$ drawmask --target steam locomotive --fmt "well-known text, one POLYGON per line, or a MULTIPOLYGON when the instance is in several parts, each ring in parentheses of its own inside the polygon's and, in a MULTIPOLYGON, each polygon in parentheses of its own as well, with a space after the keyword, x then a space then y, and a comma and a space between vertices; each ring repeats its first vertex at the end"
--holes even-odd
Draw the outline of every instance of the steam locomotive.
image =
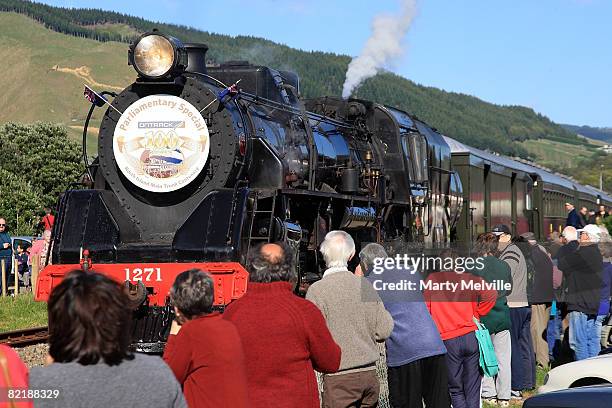
POLYGON ((517 233, 533 229, 542 236, 545 220, 557 229, 558 220, 542 206, 548 192, 552 200, 612 200, 600 192, 584 192, 563 184, 541 169, 470 148, 448 138, 415 117, 399 109, 364 100, 329 97, 301 100, 298 75, 238 60, 207 68, 205 44, 185 43, 155 31, 143 35, 129 47, 128 60, 138 74, 136 81, 116 95, 107 92, 96 94, 84 129, 84 137, 95 105, 107 106, 99 131, 97 160, 85 164, 92 184, 90 188, 67 190, 59 200, 49 265, 40 273, 35 299, 44 301, 69 270, 81 268, 103 273, 126 285, 135 313, 134 339, 140 351, 160 351, 173 315, 166 295, 177 274, 192 267, 208 271, 215 280, 215 306, 223 307, 246 292, 248 275, 243 266, 248 249, 259 242, 284 241, 295 249, 300 280, 320 277, 323 268, 317 249, 328 230, 343 229, 352 234, 358 245, 367 242, 412 242, 419 251, 442 247, 453 241, 469 241, 498 221, 510 224, 517 233), (113 96, 112 104, 101 98, 113 96))

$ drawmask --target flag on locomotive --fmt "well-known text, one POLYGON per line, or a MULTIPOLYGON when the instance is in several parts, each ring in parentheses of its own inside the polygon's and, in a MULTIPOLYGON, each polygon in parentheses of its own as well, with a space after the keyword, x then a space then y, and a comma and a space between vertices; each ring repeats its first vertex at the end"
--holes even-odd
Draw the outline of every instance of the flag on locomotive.
POLYGON ((99 107, 103 106, 107 101, 105 98, 94 91, 89 87, 86 84, 85 87, 84 92, 84 96, 90 103, 94 104, 99 107))

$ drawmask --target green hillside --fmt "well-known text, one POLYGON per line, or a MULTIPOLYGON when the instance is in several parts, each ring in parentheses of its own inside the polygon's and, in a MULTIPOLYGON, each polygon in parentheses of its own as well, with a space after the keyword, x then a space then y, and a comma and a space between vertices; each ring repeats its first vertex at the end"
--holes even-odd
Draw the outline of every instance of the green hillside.
MULTIPOLYGON (((233 37, 205 32, 181 26, 155 23, 140 18, 99 10, 58 8, 40 4, 15 0, 0 0, 0 39, 0 56, 10 63, 8 73, 0 78, 0 86, 7 91, 0 95, 0 105, 7 108, 0 110, 0 121, 15 120, 29 122, 36 120, 50 120, 72 126, 72 134, 77 135, 87 107, 82 98, 82 82, 93 85, 98 89, 117 89, 129 83, 135 75, 126 63, 126 42, 138 34, 154 27, 186 41, 207 43, 210 47, 209 58, 217 62, 233 59, 247 59, 254 63, 295 71, 300 75, 302 94, 306 97, 325 95, 339 95, 350 56, 301 51, 263 39, 244 36, 233 37)), ((528 108, 517 106, 501 106, 487 103, 475 97, 423 86, 391 73, 382 73, 367 81, 357 92, 356 96, 400 107, 416 115, 441 131, 466 143, 508 154, 535 157, 535 151, 516 141, 543 139, 557 141, 578 146, 588 146, 587 142, 528 108)))
MULTIPOLYGON (((99 89, 117 90, 133 81, 133 70, 127 67, 125 45, 111 42, 104 43, 88 39, 69 36, 49 30, 25 16, 12 13, 0 13, 0 59, 5 67, 0 79, 0 107, 0 122, 15 121, 27 122, 46 121, 64 124, 72 130, 71 135, 79 135, 89 106, 82 93, 84 82, 99 89)), ((98 126, 100 119, 95 119, 92 126, 98 126)))
POLYGON ((539 164, 561 172, 577 167, 578 161, 590 159, 597 151, 597 145, 593 144, 585 145, 579 145, 566 143, 545 139, 540 139, 536 140, 528 140, 520 143, 530 154, 531 156, 536 157, 539 164))
POLYGON ((608 127, 602 127, 578 126, 566 124, 561 124, 562 127, 573 133, 575 133, 591 139, 602 141, 607 143, 612 142, 612 128, 608 127))

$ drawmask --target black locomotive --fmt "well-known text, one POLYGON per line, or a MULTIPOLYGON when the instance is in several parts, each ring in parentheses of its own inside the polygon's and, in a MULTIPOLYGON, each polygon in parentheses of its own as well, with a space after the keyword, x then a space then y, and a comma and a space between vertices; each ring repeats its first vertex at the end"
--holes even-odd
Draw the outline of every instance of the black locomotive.
MULTIPOLYGON (((453 239, 469 240, 478 228, 480 212, 472 203, 487 201, 487 194, 480 194, 481 182, 466 167, 483 168, 482 162, 460 161, 469 153, 453 149, 441 134, 423 122, 401 110, 365 100, 329 97, 301 100, 298 75, 240 61, 206 67, 206 45, 184 43, 156 32, 145 34, 129 47, 129 60, 139 77, 109 103, 100 127, 97 160, 87 166, 93 186, 88 189, 69 190, 61 197, 54 231, 51 263, 41 272, 36 297, 44 301, 66 272, 82 265, 125 283, 132 295, 139 322, 137 336, 144 350, 162 341, 171 315, 166 296, 177 273, 194 266, 210 271, 216 281, 215 304, 222 307, 246 291, 247 274, 242 266, 250 246, 262 241, 285 241, 297 251, 300 278, 322 274, 317 248, 328 230, 343 229, 351 233, 357 242, 411 242, 419 251, 447 245, 453 239), (464 193, 462 182, 469 187, 464 193)), ((526 223, 513 223, 514 228, 529 229, 541 222, 530 208, 513 206, 509 221, 532 211, 526 223)), ((533 188, 537 180, 536 171, 508 177, 524 181, 533 188)), ((493 219, 490 205, 482 204, 486 229, 493 219)), ((103 104, 105 93, 95 95, 92 107, 103 104)), ((504 163, 488 163, 491 173, 504 163)))

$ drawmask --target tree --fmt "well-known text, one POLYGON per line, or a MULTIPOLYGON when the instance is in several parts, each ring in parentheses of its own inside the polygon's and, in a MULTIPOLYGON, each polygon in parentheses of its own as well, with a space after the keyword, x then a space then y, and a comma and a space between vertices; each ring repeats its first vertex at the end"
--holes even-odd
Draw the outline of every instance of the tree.
POLYGON ((0 216, 6 219, 8 226, 8 231, 13 235, 33 235, 38 221, 37 216, 43 205, 39 194, 35 191, 27 180, 6 170, 0 168, 0 201, 0 216))
POLYGON ((66 129, 59 125, 40 123, 29 125, 13 123, 8 123, 0 126, 0 168, 16 177, 23 182, 27 181, 30 189, 37 194, 42 205, 51 207, 55 205, 59 196, 72 183, 78 181, 83 172, 79 144, 68 138, 66 129))

